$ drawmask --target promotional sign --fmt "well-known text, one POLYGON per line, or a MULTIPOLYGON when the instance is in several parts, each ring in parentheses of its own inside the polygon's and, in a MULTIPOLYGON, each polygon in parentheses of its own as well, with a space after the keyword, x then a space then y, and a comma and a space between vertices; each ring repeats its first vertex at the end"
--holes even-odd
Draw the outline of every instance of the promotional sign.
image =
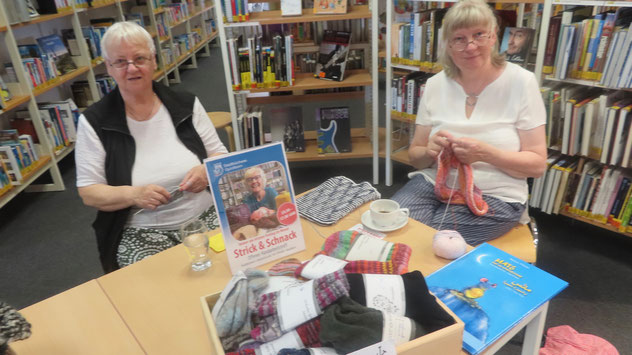
POLYGON ((205 159, 204 162, 226 249, 232 274, 244 269, 258 266, 305 249, 305 245, 286 157, 282 143, 279 142, 205 159))

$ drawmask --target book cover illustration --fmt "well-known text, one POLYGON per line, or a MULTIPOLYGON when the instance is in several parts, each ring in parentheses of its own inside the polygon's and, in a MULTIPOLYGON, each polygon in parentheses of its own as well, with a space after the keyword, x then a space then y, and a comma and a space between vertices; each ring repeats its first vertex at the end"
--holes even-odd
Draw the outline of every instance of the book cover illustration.
POLYGON ((303 126, 302 109, 299 105, 292 107, 287 107, 273 108, 268 111, 270 122, 271 140, 274 142, 282 141, 286 152, 304 152, 305 150, 304 130, 303 126))
POLYGON ((351 142, 350 116, 348 107, 332 107, 330 108, 321 108, 316 111, 317 125, 317 152, 321 154, 326 153, 334 153, 351 152, 352 149, 351 142))
POLYGON ((528 314, 539 307, 567 287, 568 283, 487 243, 484 243, 468 253, 426 277, 429 290, 450 308, 465 324, 463 339, 463 348, 472 354, 477 354, 501 336, 528 314))
POLYGON ((313 11, 314 14, 342 14, 347 13, 347 0, 314 0, 313 2, 314 6, 313 11))
POLYGON ((230 267, 233 274, 240 270, 258 266, 305 249, 305 245, 286 156, 281 141, 206 159, 204 162, 228 257, 230 267))
POLYGON ((58 70, 60 71, 62 75, 69 73, 77 68, 70 54, 59 36, 55 34, 48 36, 37 38, 38 43, 43 52, 52 57, 58 70))
POLYGON ((525 67, 529 61, 532 46, 535 34, 535 29, 514 27, 506 27, 504 33, 500 49, 501 54, 505 54, 507 62, 508 61, 525 67))
POLYGON ((322 39, 317 57, 316 68, 314 75, 317 78, 338 81, 343 81, 351 39, 351 33, 344 31, 324 30, 322 39))

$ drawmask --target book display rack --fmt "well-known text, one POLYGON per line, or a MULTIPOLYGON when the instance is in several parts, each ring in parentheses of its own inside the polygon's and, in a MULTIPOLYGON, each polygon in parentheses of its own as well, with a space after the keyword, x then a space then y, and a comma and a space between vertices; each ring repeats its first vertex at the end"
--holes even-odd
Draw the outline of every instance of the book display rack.
POLYGON ((550 150, 546 174, 534 181, 529 205, 549 214, 559 214, 615 232, 632 237, 632 229, 629 224, 632 212, 630 158, 632 144, 630 132, 632 116, 628 114, 632 108, 630 75, 632 63, 629 53, 631 37, 632 3, 621 1, 601 2, 597 1, 545 0, 536 63, 536 74, 541 84, 543 98, 547 107, 547 144, 550 150))
POLYGON ((13 128, 14 120, 22 119, 21 124, 28 123, 30 129, 27 133, 32 136, 40 158, 25 170, 19 183, 0 189, 0 209, 22 191, 63 191, 65 187, 59 168, 60 161, 75 150, 72 138, 64 144, 54 142, 50 124, 45 113, 48 103, 60 103, 72 98, 81 111, 111 90, 115 84, 107 75, 99 44, 100 37, 111 23, 128 20, 144 25, 155 38, 159 68, 153 78, 167 85, 179 82, 179 68, 196 68, 196 54, 203 50, 205 55, 209 55, 209 42, 217 37, 213 5, 203 0, 190 0, 172 4, 164 0, 150 0, 141 6, 135 6, 130 0, 93 0, 90 5, 84 0, 50 0, 51 8, 31 16, 7 7, 4 1, 0 2, 0 87, 0 130, 13 128), (72 60, 59 63, 57 46, 72 60), (46 173, 50 175, 50 183, 40 183, 38 178, 46 173), (160 17, 164 21, 163 36, 157 36, 160 17), (169 63, 165 58, 165 53, 176 54, 169 63))
MULTIPOLYGON (((385 47, 380 53, 384 64, 383 70, 386 74, 386 116, 385 131, 390 133, 385 134, 385 149, 379 153, 385 158, 385 178, 387 187, 392 185, 392 160, 409 165, 408 146, 414 132, 416 115, 420 98, 427 78, 441 71, 441 67, 437 62, 437 53, 441 22, 445 9, 452 0, 437 2, 420 0, 408 1, 403 5, 393 0, 388 0, 386 4, 385 47)), ((504 0, 495 2, 497 10, 514 14, 515 23, 520 24, 527 23, 524 27, 537 28, 538 6, 543 0, 523 1, 504 0)))
MULTIPOLYGON (((215 5, 230 107, 236 141, 238 150, 244 147, 241 140, 239 118, 252 105, 304 102, 321 102, 364 98, 365 127, 351 129, 352 152, 329 154, 318 154, 316 131, 304 131, 305 151, 288 154, 288 161, 325 161, 335 159, 364 158, 373 157, 373 182, 378 184, 378 62, 378 30, 378 0, 359 1, 349 5, 347 12, 342 14, 314 14, 313 9, 304 7, 300 16, 282 16, 280 10, 249 11, 244 16, 239 9, 243 3, 238 1, 236 14, 230 22, 221 6, 222 1, 216 0, 215 5), (307 43, 302 41, 303 34, 307 33, 315 40, 324 29, 340 29, 338 26, 351 28, 352 36, 350 51, 362 50, 364 69, 346 69, 343 81, 316 79, 312 72, 298 72, 303 59, 316 54, 320 48, 314 41, 307 43), (244 80, 244 72, 240 70, 244 62, 237 51, 249 53, 249 48, 254 53, 267 53, 260 58, 275 58, 266 54, 274 50, 274 42, 266 43, 248 44, 263 36, 263 41, 277 34, 283 44, 283 53, 290 61, 285 60, 275 73, 283 73, 283 78, 276 77, 277 85, 258 64, 257 75, 248 73, 244 80), (268 45, 271 50, 260 51, 259 47, 268 45), (238 43, 240 35, 243 43, 238 43), (279 97, 279 93, 288 94, 279 97)), ((258 6, 262 3, 275 3, 272 1, 256 1, 258 6)), ((248 56, 244 63, 248 67, 248 56)), ((335 106, 329 102, 324 105, 335 106)))

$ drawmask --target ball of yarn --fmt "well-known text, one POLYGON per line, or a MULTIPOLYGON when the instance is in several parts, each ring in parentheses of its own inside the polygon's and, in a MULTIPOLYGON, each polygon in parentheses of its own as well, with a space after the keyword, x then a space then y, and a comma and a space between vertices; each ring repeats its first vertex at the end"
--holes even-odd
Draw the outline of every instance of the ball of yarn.
POLYGON ((453 260, 465 254, 467 245, 464 239, 457 230, 441 230, 436 233, 433 238, 433 250, 436 255, 443 258, 453 260))

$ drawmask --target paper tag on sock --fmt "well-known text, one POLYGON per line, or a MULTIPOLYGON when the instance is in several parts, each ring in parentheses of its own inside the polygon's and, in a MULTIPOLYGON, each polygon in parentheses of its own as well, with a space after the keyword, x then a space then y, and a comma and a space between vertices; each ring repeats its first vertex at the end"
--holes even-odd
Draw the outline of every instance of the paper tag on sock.
POLYGON ((306 264, 301 273, 301 276, 308 279, 316 279, 328 274, 339 270, 345 267, 348 262, 343 260, 328 256, 327 255, 319 254, 306 264))
POLYGON ((259 347, 257 355, 277 355, 281 349, 301 349, 305 347, 300 338, 299 334, 295 331, 291 331, 282 335, 281 337, 269 342, 263 344, 259 347))
POLYGON ((310 352, 310 355, 338 355, 338 354, 335 349, 326 347, 322 347, 320 348, 310 348, 306 349, 310 352))
POLYGON ((299 325, 318 316, 320 312, 319 306, 316 303, 314 295, 314 281, 311 280, 300 285, 289 287, 279 291, 279 298, 277 303, 279 320, 282 331, 286 332, 293 329, 299 325))
POLYGON ((377 238, 362 234, 355 239, 345 259, 349 261, 359 260, 382 261, 382 262, 387 261, 390 252, 393 247, 393 243, 382 240, 377 238))
POLYGON ((414 326, 411 319, 406 317, 391 314, 383 311, 382 313, 383 317, 383 327, 382 340, 393 340, 396 346, 407 342, 412 339, 414 326))
POLYGON ((363 274, 364 286, 365 286, 366 306, 372 308, 400 316, 404 316, 406 307, 406 298, 404 285, 402 277, 398 275, 363 274))
POLYGON ((220 311, 226 299, 231 292, 230 291, 234 288, 237 283, 242 280, 246 280, 247 278, 243 271, 240 271, 234 275, 221 293, 219 298, 214 306, 212 310, 212 317, 217 318, 220 311))
POLYGON ((260 293, 262 294, 276 292, 286 288, 298 285, 304 282, 293 277, 287 276, 272 276, 268 278, 268 284, 266 288, 260 293))
POLYGON ((352 227, 347 230, 355 231, 359 232, 359 233, 368 235, 381 239, 386 238, 387 234, 380 232, 371 230, 367 228, 361 223, 359 223, 352 227))

